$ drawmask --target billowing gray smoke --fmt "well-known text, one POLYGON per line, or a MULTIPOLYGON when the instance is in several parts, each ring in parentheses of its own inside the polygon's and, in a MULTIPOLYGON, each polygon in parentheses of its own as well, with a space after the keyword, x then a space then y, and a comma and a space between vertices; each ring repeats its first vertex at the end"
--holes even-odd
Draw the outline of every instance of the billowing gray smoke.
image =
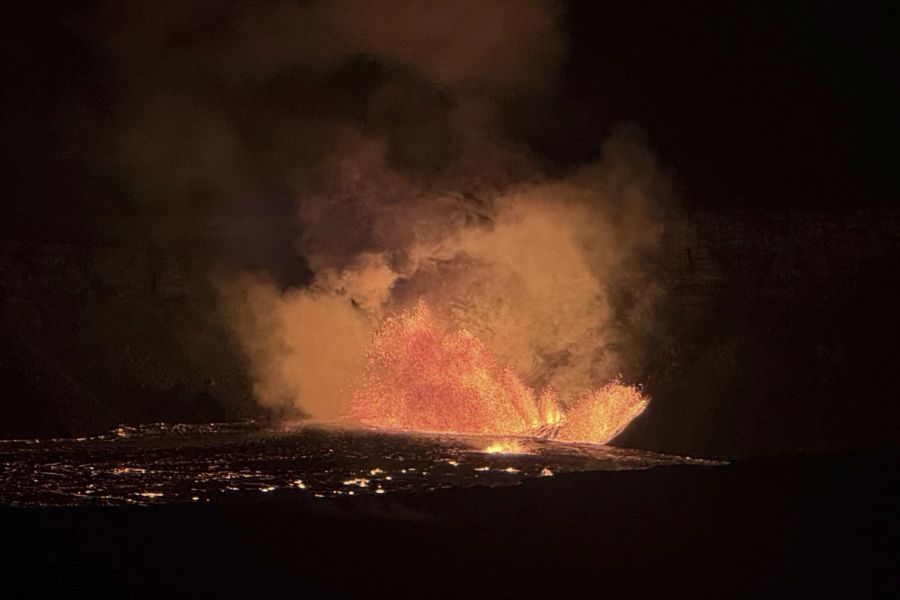
MULTIPOLYGON (((537 157, 505 132, 503 112, 516 99, 550 93, 567 48, 558 5, 537 0, 276 2, 237 10, 215 2, 175 2, 164 10, 115 2, 100 14, 121 91, 115 138, 125 169, 141 183, 142 194, 162 212, 200 206, 204 215, 267 214, 270 204, 290 201, 296 234, 285 263, 302 255, 313 273, 309 283, 284 287, 284 278, 272 269, 229 270, 218 278, 225 313, 254 371, 258 401, 269 407, 327 418, 338 416, 359 380, 370 335, 381 319, 422 299, 453 326, 468 328, 533 385, 552 385, 564 398, 606 382, 625 366, 635 333, 647 327, 660 291, 647 268, 660 237, 660 207, 668 192, 668 182, 636 134, 625 129, 598 145, 598 161, 570 171, 565 177, 547 175, 537 157), (609 293, 626 287, 630 301, 613 303, 609 293)), ((259 238, 244 238, 242 243, 252 247, 259 238)))

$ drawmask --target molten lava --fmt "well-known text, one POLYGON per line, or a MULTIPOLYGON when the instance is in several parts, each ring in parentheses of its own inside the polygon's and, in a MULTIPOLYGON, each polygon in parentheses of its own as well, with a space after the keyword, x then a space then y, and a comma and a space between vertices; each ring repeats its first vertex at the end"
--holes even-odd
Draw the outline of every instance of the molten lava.
POLYGON ((505 440, 503 441, 497 441, 493 442, 483 449, 483 452, 487 454, 526 454, 528 453, 525 447, 520 443, 514 440, 505 440))
POLYGON ((637 388, 613 382, 596 391, 585 393, 566 411, 551 388, 538 393, 524 383, 512 369, 499 363, 483 343, 465 330, 448 333, 424 303, 420 302, 415 309, 387 319, 371 341, 363 382, 352 399, 347 415, 349 419, 375 427, 435 432, 538 436, 578 442, 606 443, 625 428, 646 406, 648 401, 637 388))
POLYGON ((575 442, 600 440, 604 443, 615 437, 635 418, 646 408, 648 401, 636 387, 624 385, 618 382, 610 382, 598 390, 584 393, 566 412, 565 421, 555 434, 556 439, 575 442))

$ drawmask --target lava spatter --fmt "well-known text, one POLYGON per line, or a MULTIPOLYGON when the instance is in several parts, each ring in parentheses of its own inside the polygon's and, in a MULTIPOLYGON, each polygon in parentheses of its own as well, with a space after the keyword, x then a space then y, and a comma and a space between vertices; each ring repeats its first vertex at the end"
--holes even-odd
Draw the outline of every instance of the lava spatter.
POLYGON ((561 404, 556 393, 549 389, 538 392, 525 384, 511 368, 499 362, 485 344, 466 330, 448 331, 423 301, 413 309, 387 319, 374 336, 368 351, 364 378, 353 398, 346 416, 350 420, 370 426, 395 429, 476 434, 524 435, 601 444, 608 442, 644 410, 648 402, 638 388, 613 381, 596 391, 584 392, 568 410, 561 404))

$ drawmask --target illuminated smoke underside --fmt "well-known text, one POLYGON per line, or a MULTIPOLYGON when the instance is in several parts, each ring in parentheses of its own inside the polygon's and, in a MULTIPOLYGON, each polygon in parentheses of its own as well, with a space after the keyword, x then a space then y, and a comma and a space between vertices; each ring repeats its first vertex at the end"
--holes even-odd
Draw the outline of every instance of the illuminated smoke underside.
POLYGON ((348 410, 347 418, 370 426, 423 431, 511 435, 537 435, 578 442, 606 443, 625 428, 647 406, 647 399, 635 388, 614 381, 596 391, 583 393, 569 410, 564 410, 552 389, 539 393, 524 384, 513 370, 499 363, 482 342, 465 330, 447 333, 425 304, 421 301, 414 309, 387 320, 375 335, 369 350, 364 379, 348 410))

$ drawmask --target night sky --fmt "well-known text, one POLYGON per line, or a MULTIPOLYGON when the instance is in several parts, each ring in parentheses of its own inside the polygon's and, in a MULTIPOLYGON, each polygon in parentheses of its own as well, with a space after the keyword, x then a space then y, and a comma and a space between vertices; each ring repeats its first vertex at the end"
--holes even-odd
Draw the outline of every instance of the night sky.
MULTIPOLYGON (((844 3, 574 2, 565 5, 564 18, 570 46, 558 86, 542 98, 517 98, 506 115, 511 135, 524 141, 549 163, 562 168, 595 155, 598 141, 618 122, 638 123, 681 185, 684 202, 690 207, 849 210, 896 205, 897 106, 900 95, 896 48, 897 7, 891 2, 844 3)), ((124 184, 113 174, 96 171, 106 151, 100 130, 109 126, 117 93, 108 71, 110 61, 92 19, 92 3, 63 9, 52 3, 33 2, 4 8, 2 130, 4 205, 12 213, 3 226, 28 227, 36 221, 64 222, 121 207, 124 184)))

